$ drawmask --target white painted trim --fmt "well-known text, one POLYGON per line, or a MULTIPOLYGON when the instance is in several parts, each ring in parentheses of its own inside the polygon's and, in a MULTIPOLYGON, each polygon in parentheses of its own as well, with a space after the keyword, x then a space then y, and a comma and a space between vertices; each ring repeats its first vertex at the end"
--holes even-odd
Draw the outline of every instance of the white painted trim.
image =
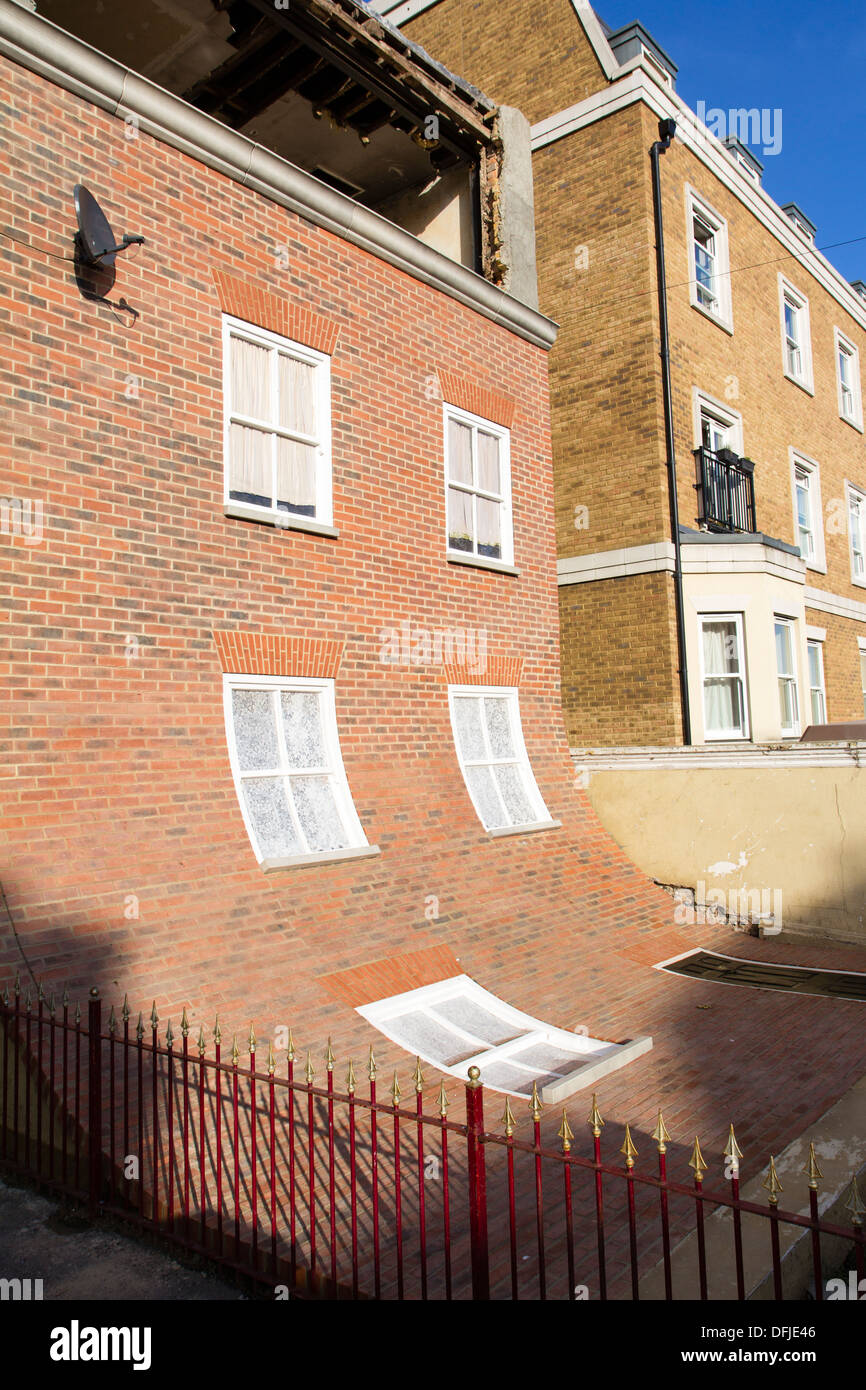
POLYGON ((778 276, 783 376, 814 397, 814 383, 809 302, 807 296, 797 289, 789 279, 780 271, 778 276), (801 355, 803 371, 799 376, 792 372, 788 365, 787 342, 785 323, 785 307, 788 300, 793 301, 793 306, 800 316, 800 323, 802 330, 802 340, 797 345, 801 355))
POLYGON ((693 421, 695 448, 702 447, 702 437, 701 418, 703 411, 717 417, 721 423, 732 431, 732 448, 740 457, 744 456, 743 420, 741 414, 697 387, 693 385, 693 421))
POLYGON ((851 532, 851 499, 853 494, 861 502, 860 533, 861 553, 866 564, 866 489, 854 484, 847 477, 844 482, 845 494, 846 528, 849 544, 849 559, 851 583, 857 587, 866 588, 866 571, 858 577, 855 572, 854 559, 853 538, 851 532))
MULTIPOLYGON (((465 556, 468 562, 488 562, 493 566, 510 571, 514 571, 513 510, 510 456, 510 429, 445 401, 443 405, 443 439, 446 555, 448 559, 465 556), (499 504, 501 557, 489 557, 473 552, 460 551, 449 546, 448 494, 450 483, 449 431, 448 426, 451 419, 473 428, 472 459, 476 459, 476 439, 478 430, 495 437, 500 441, 499 460, 501 493, 499 504)), ((455 486, 468 491, 473 497, 479 495, 473 484, 469 487, 455 482, 455 486)), ((477 543, 477 528, 472 543, 477 543)))
POLYGON ((866 623, 866 602, 861 602, 807 585, 804 591, 804 607, 866 623))
MULTIPOLYGON (((697 611, 697 642, 699 658, 699 682, 703 736, 706 742, 728 742, 739 739, 748 741, 750 729, 749 681, 746 662, 745 627, 745 611, 707 611, 705 606, 703 611, 697 611), (742 698, 743 729, 739 731, 732 729, 711 733, 707 727, 705 695, 707 677, 704 654, 703 627, 705 621, 732 621, 736 627, 738 670, 727 674, 739 679, 742 698)), ((717 676, 721 673, 715 672, 709 678, 717 676)))
POLYGON ((840 418, 862 434, 864 430, 862 402, 862 392, 859 349, 855 343, 837 327, 834 327, 834 343, 838 406, 840 418), (852 358, 853 376, 854 414, 853 418, 844 413, 840 359, 843 350, 852 358))
POLYGON ((797 649, 799 638, 797 618, 784 613, 775 612, 774 617, 774 647, 775 645, 775 629, 778 625, 787 631, 791 657, 791 671, 778 671, 778 649, 776 649, 776 659, 777 677, 779 681, 788 680, 792 683, 793 689, 794 718, 791 727, 781 726, 782 738, 798 738, 802 732, 801 717, 801 702, 800 677, 797 658, 797 649))
POLYGON ((816 247, 805 242, 781 208, 762 187, 748 178, 721 142, 697 117, 677 94, 664 87, 645 70, 636 69, 603 90, 531 126, 531 139, 533 152, 641 100, 660 118, 673 117, 677 122, 676 139, 685 145, 756 217, 761 224, 774 235, 791 257, 807 270, 851 316, 862 329, 866 330, 866 303, 816 247))
POLYGON ((807 641, 822 642, 826 641, 827 629, 810 625, 806 625, 805 629, 807 641))
POLYGON ((531 829, 536 830, 547 824, 553 829, 552 820, 534 776, 523 736, 518 687, 448 685, 449 712, 456 755, 467 793, 479 820, 488 834, 493 830, 521 832, 531 829), (470 766, 495 766, 502 763, 514 764, 518 769, 522 787, 535 813, 533 820, 522 824, 510 823, 502 827, 490 827, 485 823, 471 791, 466 774, 466 765, 461 751, 455 714, 455 702, 461 698, 481 698, 485 696, 503 698, 508 702, 510 723, 514 747, 514 757, 495 759, 470 759, 470 766))
POLYGON ((809 475, 809 489, 812 530, 815 548, 815 554, 811 560, 803 556, 807 570, 826 574, 827 570, 825 546, 822 495, 819 463, 793 446, 789 446, 789 457, 795 544, 799 544, 799 524, 797 504, 797 487, 796 474, 798 467, 809 475))
POLYGON ((602 29, 597 16, 589 0, 571 0, 572 5, 607 79, 612 80, 620 74, 621 70, 619 63, 602 29))
POLYGON ((692 184, 685 183, 687 270, 691 305, 719 327, 732 334, 734 330, 732 300, 728 230, 727 222, 692 184), (716 238, 718 249, 714 288, 720 311, 715 313, 702 303, 699 297, 695 263, 694 221, 696 216, 706 224, 716 238))

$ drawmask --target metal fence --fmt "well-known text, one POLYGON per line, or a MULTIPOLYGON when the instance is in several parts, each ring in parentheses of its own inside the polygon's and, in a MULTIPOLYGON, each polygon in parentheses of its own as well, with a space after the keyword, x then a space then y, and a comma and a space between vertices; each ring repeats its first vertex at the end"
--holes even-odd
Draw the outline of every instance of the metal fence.
POLYGON ((728 449, 717 452, 702 447, 694 450, 697 466, 698 481, 695 485, 701 496, 701 520, 712 530, 754 533, 756 529, 755 510, 754 465, 751 460, 740 458, 728 449))
POLYGON ((465 1121, 447 1118, 454 1105, 443 1082, 428 1112, 420 1062, 412 1075, 413 1102, 404 1105, 396 1072, 384 1099, 372 1050, 360 1085, 351 1061, 339 1090, 330 1043, 319 1079, 310 1053, 302 1063, 291 1038, 281 1076, 269 1044, 264 1068, 252 1027, 241 1051, 235 1039, 227 1057, 218 1023, 211 1037, 191 1038, 185 1012, 177 1036, 156 1015, 133 1022, 126 1004, 103 1025, 101 998, 92 990, 86 1010, 19 986, 0 998, 0 1160, 58 1192, 87 1202, 91 1213, 120 1217, 290 1297, 410 1299, 523 1299, 640 1298, 642 1277, 657 1266, 660 1298, 676 1297, 674 1266, 689 1260, 695 1298, 708 1299, 715 1263, 727 1262, 736 1296, 743 1300, 753 1282, 744 1257, 744 1220, 761 1229, 774 1298, 785 1297, 782 1241, 808 1231, 816 1299, 823 1297, 823 1240, 853 1252, 858 1281, 864 1278, 864 1208, 854 1176, 847 1202, 849 1227, 819 1219, 818 1190, 821 1174, 812 1148, 808 1165, 809 1215, 780 1209, 776 1164, 770 1159, 766 1205, 740 1197, 739 1151, 732 1127, 725 1150, 727 1190, 704 1189, 707 1165, 696 1137, 690 1159, 691 1183, 677 1181, 667 1173, 670 1138, 661 1115, 651 1137, 657 1153, 657 1172, 639 1171, 637 1150, 628 1124, 622 1135, 622 1163, 602 1156, 603 1121, 594 1095, 588 1120, 593 1153, 580 1155, 564 1109, 556 1137, 534 1089, 527 1107, 531 1138, 517 1138, 513 1100, 504 1099, 501 1133, 487 1130, 484 1112, 492 1097, 473 1068, 464 1087, 465 1121), (730 1217, 724 1256, 717 1254, 719 1212, 730 1217))

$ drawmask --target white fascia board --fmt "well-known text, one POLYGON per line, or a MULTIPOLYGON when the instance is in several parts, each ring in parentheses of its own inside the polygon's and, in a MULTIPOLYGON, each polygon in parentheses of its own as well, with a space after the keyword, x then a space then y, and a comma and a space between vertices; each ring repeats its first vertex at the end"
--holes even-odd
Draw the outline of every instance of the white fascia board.
POLYGON ((637 68, 602 91, 533 125, 530 131, 533 152, 641 100, 660 118, 673 117, 677 123, 676 139, 686 146, 784 247, 792 259, 804 267, 815 279, 850 315, 862 329, 866 331, 866 304, 833 265, 814 246, 805 244, 787 216, 766 191, 746 176, 721 142, 697 117, 676 93, 661 85, 647 69, 637 68))
POLYGON ((806 586, 804 594, 804 601, 807 608, 866 623, 866 602, 858 601, 813 587, 806 586))

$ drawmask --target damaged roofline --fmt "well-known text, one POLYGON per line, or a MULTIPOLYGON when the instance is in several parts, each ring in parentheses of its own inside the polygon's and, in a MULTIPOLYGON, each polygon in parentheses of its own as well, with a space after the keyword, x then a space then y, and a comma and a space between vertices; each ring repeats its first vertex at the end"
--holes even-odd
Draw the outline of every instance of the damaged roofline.
POLYGON ((430 247, 406 231, 326 185, 253 140, 233 130, 12 0, 0 0, 0 54, 118 117, 134 114, 145 132, 319 226, 356 245, 472 309, 538 347, 549 350, 558 334, 555 323, 475 273, 430 247))

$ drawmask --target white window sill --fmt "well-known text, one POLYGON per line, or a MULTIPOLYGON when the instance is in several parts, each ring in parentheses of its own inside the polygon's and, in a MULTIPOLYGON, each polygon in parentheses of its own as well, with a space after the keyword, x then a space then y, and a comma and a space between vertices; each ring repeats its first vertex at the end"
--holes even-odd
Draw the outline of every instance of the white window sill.
POLYGON ((336 863, 341 861, 378 856, 381 852, 378 845, 365 845, 328 852, 266 860, 261 861, 260 867, 266 873, 287 869, 307 868, 317 865, 336 863))
POLYGON ((727 333, 732 336, 734 331, 732 320, 724 318, 714 313, 693 298, 691 301, 691 306, 707 319, 727 333))
POLYGON ((864 428, 862 420, 854 420, 840 412, 840 419, 861 434, 864 433, 864 428))
POLYGON ((332 526, 321 522, 313 518, 291 513, 280 513, 279 515, 240 503, 229 502, 224 505, 224 516, 233 518, 253 521, 270 526, 276 530, 298 530, 334 538, 339 536, 338 530, 332 526))
POLYGON ((551 820, 512 826, 501 827, 492 829, 486 832, 489 838, 498 838, 506 836, 539 832, 561 828, 562 822, 551 820))
POLYGON ((807 570, 812 572, 827 575, 827 568, 826 563, 806 560, 806 566, 807 570))
POLYGON ((796 377, 786 370, 783 377, 801 389, 807 394, 814 397, 814 386, 808 381, 796 377))
POLYGON ((492 571, 517 576, 520 571, 511 565, 494 559, 467 553, 448 551, 447 556, 448 562, 473 567, 487 569, 492 571))
POLYGON ((851 582, 854 586, 862 588, 866 588, 866 577, 856 577, 852 576, 851 582))

